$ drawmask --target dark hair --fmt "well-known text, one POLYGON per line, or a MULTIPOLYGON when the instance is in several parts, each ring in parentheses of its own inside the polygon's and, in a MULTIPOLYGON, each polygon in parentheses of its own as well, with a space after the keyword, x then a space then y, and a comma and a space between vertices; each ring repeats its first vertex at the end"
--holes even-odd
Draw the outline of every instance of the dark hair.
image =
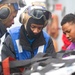
POLYGON ((71 14, 67 14, 66 17, 65 15, 61 22, 61 26, 63 26, 65 23, 70 22, 75 23, 75 14, 69 13, 71 14))

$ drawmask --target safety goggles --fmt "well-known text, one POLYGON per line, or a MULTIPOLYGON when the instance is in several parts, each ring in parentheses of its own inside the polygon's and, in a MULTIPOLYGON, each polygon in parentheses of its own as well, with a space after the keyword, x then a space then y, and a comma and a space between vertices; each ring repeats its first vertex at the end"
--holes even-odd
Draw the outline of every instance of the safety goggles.
POLYGON ((34 18, 37 19, 41 19, 43 16, 45 20, 47 20, 51 19, 51 12, 47 11, 44 7, 40 6, 34 8, 30 7, 26 10, 28 10, 28 14, 34 18))

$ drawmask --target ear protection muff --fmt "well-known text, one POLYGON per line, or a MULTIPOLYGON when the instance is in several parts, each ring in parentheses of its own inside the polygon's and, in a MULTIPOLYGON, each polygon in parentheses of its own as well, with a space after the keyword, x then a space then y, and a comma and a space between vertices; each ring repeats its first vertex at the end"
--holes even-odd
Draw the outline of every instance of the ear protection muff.
POLYGON ((17 3, 13 3, 11 4, 4 4, 0 5, 0 20, 4 20, 3 21, 7 19, 9 17, 10 13, 12 13, 14 10, 17 11, 19 10, 18 4, 17 3))
POLYGON ((27 12, 24 11, 20 16, 19 18, 19 22, 23 24, 24 26, 26 24, 28 20, 31 16, 29 16, 27 12))
POLYGON ((10 8, 6 5, 4 5, 0 7, 0 20, 4 20, 4 19, 8 18, 8 17, 11 12, 10 8))
POLYGON ((21 15, 20 13, 19 22, 22 23, 23 23, 24 19, 24 13, 22 13, 21 15))

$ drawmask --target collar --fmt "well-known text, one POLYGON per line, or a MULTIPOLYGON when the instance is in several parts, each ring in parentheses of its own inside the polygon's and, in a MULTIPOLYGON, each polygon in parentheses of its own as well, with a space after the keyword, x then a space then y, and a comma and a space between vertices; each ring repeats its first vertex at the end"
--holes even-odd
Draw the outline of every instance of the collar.
POLYGON ((27 39, 25 35, 24 36, 24 32, 26 32, 23 25, 22 24, 20 31, 20 43, 24 49, 28 50, 32 50, 40 46, 45 44, 46 43, 45 39, 43 35, 43 31, 41 34, 39 38, 35 39, 35 40, 32 44, 31 46, 27 39))

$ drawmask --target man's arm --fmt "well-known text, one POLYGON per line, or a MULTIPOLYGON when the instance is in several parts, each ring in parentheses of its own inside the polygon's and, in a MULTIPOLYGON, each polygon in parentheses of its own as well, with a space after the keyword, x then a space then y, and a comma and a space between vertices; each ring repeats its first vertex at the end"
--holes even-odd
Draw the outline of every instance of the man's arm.
POLYGON ((11 38, 11 37, 12 36, 8 35, 5 40, 3 44, 2 50, 1 53, 2 55, 1 56, 3 61, 4 59, 10 56, 14 58, 15 58, 15 54, 14 50, 15 52, 14 48, 11 38))

